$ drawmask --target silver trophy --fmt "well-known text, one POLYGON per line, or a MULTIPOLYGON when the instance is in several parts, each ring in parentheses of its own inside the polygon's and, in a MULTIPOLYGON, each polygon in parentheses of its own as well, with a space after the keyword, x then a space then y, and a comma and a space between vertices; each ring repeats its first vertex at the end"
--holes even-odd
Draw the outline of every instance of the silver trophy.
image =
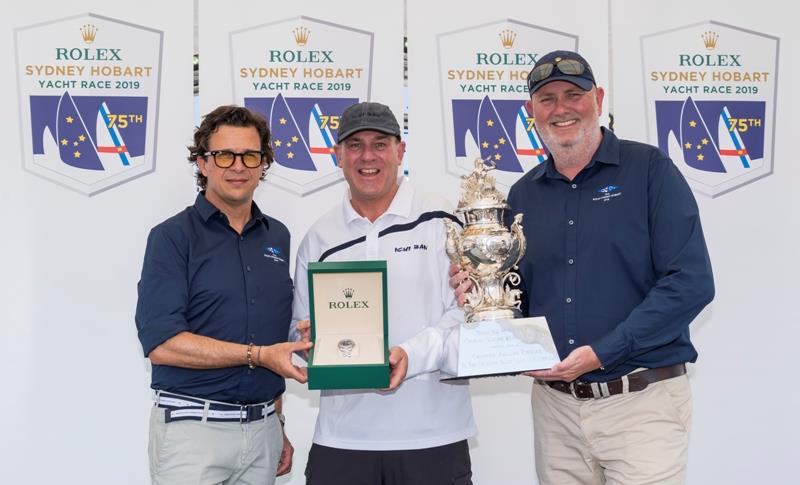
POLYGON ((521 223, 523 217, 521 213, 516 215, 510 229, 504 225, 504 217, 510 207, 503 196, 495 187, 495 179, 488 173, 496 168, 495 163, 476 158, 474 170, 470 174, 462 176, 462 193, 456 212, 463 215, 465 226, 459 235, 459 227, 450 220, 445 220, 448 236, 446 251, 451 261, 467 271, 473 284, 465 305, 466 322, 473 325, 486 320, 512 319, 520 317, 520 290, 514 288, 520 281, 519 275, 513 271, 525 253, 526 242, 521 223))

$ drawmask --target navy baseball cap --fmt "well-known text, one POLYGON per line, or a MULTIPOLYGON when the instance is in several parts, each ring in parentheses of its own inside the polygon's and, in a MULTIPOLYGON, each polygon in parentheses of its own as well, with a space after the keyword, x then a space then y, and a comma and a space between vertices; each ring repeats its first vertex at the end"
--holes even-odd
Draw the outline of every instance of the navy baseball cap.
POLYGON ((347 107, 340 118, 337 140, 340 144, 344 139, 360 131, 367 130, 372 130, 399 137, 401 136, 400 127, 394 114, 388 106, 374 102, 362 102, 347 107))
POLYGON ((528 76, 528 86, 529 94, 533 95, 539 88, 552 81, 564 81, 569 82, 587 91, 591 90, 596 84, 591 68, 586 60, 576 52, 563 50, 558 50, 549 53, 540 58, 536 63, 528 76))

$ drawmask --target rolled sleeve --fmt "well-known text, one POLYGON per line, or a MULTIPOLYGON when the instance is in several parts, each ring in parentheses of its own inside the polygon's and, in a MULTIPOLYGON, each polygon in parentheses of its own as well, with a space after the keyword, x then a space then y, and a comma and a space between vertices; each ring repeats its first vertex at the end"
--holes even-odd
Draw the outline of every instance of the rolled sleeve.
POLYGON ((138 286, 138 298, 135 319, 139 337, 145 357, 149 355, 151 351, 170 338, 190 328, 187 322, 188 297, 187 244, 180 244, 179 234, 171 234, 164 226, 157 226, 149 233, 141 277, 138 286))

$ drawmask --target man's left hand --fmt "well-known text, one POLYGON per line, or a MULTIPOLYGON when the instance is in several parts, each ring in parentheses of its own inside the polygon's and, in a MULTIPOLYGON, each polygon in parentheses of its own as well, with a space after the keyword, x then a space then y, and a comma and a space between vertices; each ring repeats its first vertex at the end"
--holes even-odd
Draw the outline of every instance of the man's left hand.
POLYGON ((281 476, 286 474, 290 472, 292 467, 292 459, 294 450, 293 446, 284 432, 283 435, 283 447, 280 456, 276 473, 276 476, 281 476))
POLYGON ((391 370, 389 388, 383 390, 394 390, 402 383, 406 376, 408 368, 408 356, 405 350, 398 346, 390 348, 389 362, 391 370))
POLYGON ((570 382, 575 380, 582 375, 599 368, 602 364, 591 347, 587 345, 576 348, 565 359, 558 363, 548 370, 531 371, 523 374, 542 380, 549 381, 562 380, 560 381, 570 382))

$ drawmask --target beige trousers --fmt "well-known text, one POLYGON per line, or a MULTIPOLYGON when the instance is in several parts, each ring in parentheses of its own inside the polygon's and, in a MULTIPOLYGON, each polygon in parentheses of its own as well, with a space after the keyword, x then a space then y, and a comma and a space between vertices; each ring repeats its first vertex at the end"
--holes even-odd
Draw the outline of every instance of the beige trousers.
POLYGON ((164 408, 153 407, 151 413, 149 451, 151 477, 153 485, 210 485, 214 484, 261 485, 271 485, 275 482, 278 463, 283 445, 282 428, 275 414, 250 423, 194 421, 188 420, 165 423, 164 408))
POLYGON ((647 485, 651 484, 674 485, 684 484, 688 450, 688 438, 691 416, 691 393, 687 375, 651 384, 642 391, 589 400, 579 400, 568 394, 553 389, 538 380, 534 383, 532 393, 536 469, 540 485, 647 485))

